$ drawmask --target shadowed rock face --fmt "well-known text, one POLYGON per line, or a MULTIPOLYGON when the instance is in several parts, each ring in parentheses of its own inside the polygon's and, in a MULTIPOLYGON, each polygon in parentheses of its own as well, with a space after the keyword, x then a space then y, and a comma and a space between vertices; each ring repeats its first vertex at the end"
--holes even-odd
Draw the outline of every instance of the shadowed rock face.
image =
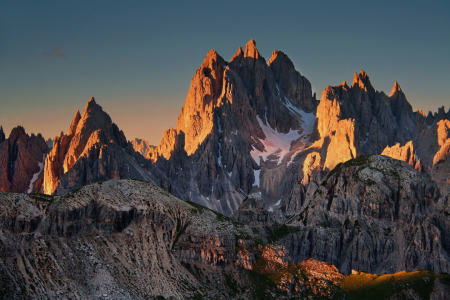
MULTIPOLYGON (((26 133, 23 127, 19 126, 12 129, 9 138, 0 142, 0 191, 9 192, 34 192, 40 190, 42 183, 41 165, 48 151, 48 148, 43 138, 39 133, 37 136, 33 134, 30 136, 26 133)), ((0 139, 4 137, 3 130, 0 131, 0 139)))
POLYGON ((268 64, 280 89, 281 89, 287 98, 298 107, 308 113, 316 110, 317 102, 312 95, 311 85, 308 79, 300 74, 295 68, 291 60, 286 54, 279 50, 274 50, 268 64))
POLYGON ((338 166, 325 179, 306 202, 303 209, 287 222, 293 230, 287 237, 277 242, 284 244, 293 260, 299 262, 309 257, 335 264, 341 272, 348 274, 353 269, 377 273, 390 273, 402 270, 428 269, 434 272, 449 272, 450 263, 447 259, 450 248, 446 237, 450 229, 446 203, 444 198, 440 199, 438 187, 428 174, 419 172, 404 162, 381 156, 362 156, 338 166))

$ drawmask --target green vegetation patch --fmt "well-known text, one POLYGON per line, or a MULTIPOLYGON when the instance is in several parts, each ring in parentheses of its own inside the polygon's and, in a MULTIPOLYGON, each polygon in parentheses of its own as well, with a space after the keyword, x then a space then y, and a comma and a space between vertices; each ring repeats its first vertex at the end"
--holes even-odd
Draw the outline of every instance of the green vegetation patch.
POLYGON ((450 285, 450 275, 446 274, 435 274, 427 270, 421 270, 414 272, 399 272, 394 274, 380 275, 365 273, 363 272, 346 276, 340 287, 341 289, 341 294, 345 293, 346 299, 350 300, 357 299, 366 299, 370 300, 387 299, 396 294, 400 293, 405 290, 412 290, 419 295, 421 299, 430 299, 430 294, 432 293, 435 281, 438 277, 442 283, 448 286, 450 285))
POLYGON ((31 193, 27 195, 29 196, 29 197, 35 200, 44 202, 51 203, 54 201, 54 196, 38 193, 31 193))
POLYGON ((329 172, 327 176, 321 185, 326 186, 329 179, 336 173, 341 171, 343 167, 348 167, 363 166, 368 164, 369 160, 369 158, 373 155, 361 155, 353 159, 347 161, 343 163, 339 163, 333 170, 329 172))

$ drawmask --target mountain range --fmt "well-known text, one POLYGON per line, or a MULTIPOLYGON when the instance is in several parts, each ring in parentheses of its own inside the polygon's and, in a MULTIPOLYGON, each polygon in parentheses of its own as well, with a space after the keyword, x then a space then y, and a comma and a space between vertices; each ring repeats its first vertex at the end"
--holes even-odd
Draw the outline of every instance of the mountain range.
MULTIPOLYGON (((311 265, 330 273, 326 286, 311 294, 315 297, 341 297, 345 291, 347 276, 365 276, 362 272, 384 274, 425 269, 437 273, 450 271, 450 205, 450 112, 441 107, 436 114, 413 110, 399 84, 395 82, 389 95, 374 89, 366 72, 355 73, 352 85, 327 86, 318 101, 312 91, 310 81, 296 70, 293 63, 285 53, 276 49, 267 62, 257 50, 255 41, 251 40, 227 62, 215 50, 210 50, 194 76, 176 127, 165 130, 161 141, 156 147, 141 139, 129 140, 92 96, 82 114, 77 111, 67 133, 46 141, 40 134, 29 136, 21 126, 14 128, 8 138, 0 128, 0 176, 2 235, 5 241, 1 249, 13 257, 22 251, 34 253, 21 263, 34 270, 21 279, 14 274, 20 266, 6 259, 2 266, 2 280, 16 286, 27 285, 26 291, 40 296, 40 290, 69 291, 76 298, 100 294, 94 291, 84 294, 97 279, 87 282, 71 277, 66 287, 57 282, 44 283, 49 273, 37 269, 31 261, 42 259, 36 249, 40 247, 57 256, 64 247, 77 250, 82 268, 92 269, 79 257, 97 251, 93 259, 101 264, 113 283, 116 298, 141 298, 145 293, 178 297, 182 294, 196 296, 192 289, 209 298, 250 297, 244 290, 249 287, 255 288, 251 276, 267 276, 275 286, 266 296, 283 291, 290 295, 308 295, 305 281, 319 281, 320 275, 301 277, 311 265), (118 261, 105 261, 99 256, 118 252, 125 231, 133 255, 158 257, 159 265, 147 265, 124 256, 118 261), (160 268, 165 276, 135 281, 134 288, 124 283, 129 277, 148 278, 147 268, 160 268), (22 240, 18 249, 12 241, 21 233, 43 236, 46 242, 22 240), (144 203, 139 194, 150 193, 152 201, 144 203), (91 236, 94 232, 103 239, 104 247, 91 236), (219 284, 200 285, 208 280, 220 280, 219 284), (201 276, 195 268, 209 267, 201 276), (124 275, 130 267, 136 271, 134 275, 124 275), (225 267, 226 272, 220 276, 217 266, 225 267), (292 279, 280 280, 279 271, 292 279), (229 285, 235 279, 238 293, 229 285), (257 273, 242 273, 240 267, 257 273), (145 248, 133 252, 132 245, 145 248), (28 290, 33 278, 35 290, 28 290), (59 238, 67 239, 61 244, 55 244, 59 238), (144 283, 150 287, 146 289, 136 286, 144 283), (227 224, 215 224, 217 218, 227 224), (162 288, 152 290, 155 284, 162 288)), ((53 266, 60 272, 67 267, 78 269, 69 262, 53 266)), ((432 286, 431 290, 445 295, 447 290, 432 286)), ((71 258, 64 254, 58 260, 71 258)))

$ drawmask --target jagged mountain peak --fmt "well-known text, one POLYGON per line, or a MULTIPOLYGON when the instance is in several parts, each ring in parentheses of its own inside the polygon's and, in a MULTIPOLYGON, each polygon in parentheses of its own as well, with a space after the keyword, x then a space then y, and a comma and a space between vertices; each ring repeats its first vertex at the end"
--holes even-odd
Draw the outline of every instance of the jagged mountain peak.
POLYGON ((28 136, 25 131, 24 127, 20 126, 17 126, 12 129, 10 134, 8 138, 10 141, 14 141, 22 137, 24 137, 28 136))
POLYGON ((360 73, 358 74, 355 72, 353 80, 352 87, 358 86, 359 87, 366 90, 369 94, 370 98, 371 97, 374 95, 375 91, 370 81, 369 77, 365 71, 364 70, 360 70, 360 73))
POLYGON ((245 57, 249 57, 251 58, 258 59, 261 57, 256 47, 256 43, 254 39, 252 39, 246 44, 245 51, 245 57))
MULTIPOLYGON (((46 160, 45 166, 44 183, 44 192, 51 195, 61 184, 60 180, 64 179, 65 187, 70 188, 75 188, 80 184, 88 182, 97 178, 120 178, 117 170, 117 174, 108 174, 112 170, 106 170, 106 166, 110 163, 115 164, 118 157, 111 158, 107 156, 112 154, 120 156, 114 152, 117 147, 119 149, 127 147, 127 142, 123 133, 112 121, 109 115, 103 111, 102 107, 96 103, 94 97, 90 98, 82 115, 77 111, 70 128, 68 136, 61 133, 58 139, 55 139, 52 150, 46 160), (99 158, 108 160, 96 174, 71 175, 63 176, 71 170, 81 157, 84 159, 77 167, 77 171, 70 172, 74 174, 82 169, 86 168, 85 164, 99 158)), ((118 165, 114 165, 110 167, 117 169, 118 165)), ((87 172, 91 172, 95 170, 89 170, 90 166, 87 172)))
POLYGON ((239 48, 237 52, 233 55, 230 61, 232 63, 238 60, 239 60, 239 64, 240 62, 240 61, 244 55, 244 53, 242 47, 243 46, 239 46, 239 48))
POLYGON ((402 91, 400 86, 396 80, 394 84, 394 85, 389 96, 389 97, 393 97, 394 96, 396 92, 400 92, 402 91))
POLYGON ((72 122, 69 130, 68 135, 73 136, 75 134, 77 127, 78 124, 81 118, 81 115, 78 108, 74 118, 72 122))

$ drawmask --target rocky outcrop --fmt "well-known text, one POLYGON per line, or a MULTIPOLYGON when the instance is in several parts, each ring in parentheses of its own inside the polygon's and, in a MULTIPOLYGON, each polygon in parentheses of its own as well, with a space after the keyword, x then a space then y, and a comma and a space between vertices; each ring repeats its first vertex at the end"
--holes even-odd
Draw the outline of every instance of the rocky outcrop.
POLYGON ((0 191, 7 192, 33 192, 41 190, 42 181, 38 180, 42 170, 42 164, 46 154, 48 153, 48 148, 43 138, 39 133, 37 136, 33 134, 30 136, 26 133, 23 127, 19 126, 13 128, 8 138, 0 144, 0 191))
POLYGON ((135 138, 133 141, 129 142, 129 143, 134 150, 135 151, 139 153, 144 157, 146 157, 151 148, 153 148, 156 146, 149 145, 148 141, 146 140, 135 138))
POLYGON ((446 120, 442 120, 437 123, 438 127, 437 132, 437 136, 438 144, 440 147, 433 159, 433 167, 431 171, 431 175, 438 185, 442 194, 445 195, 450 195, 450 121, 446 120))
POLYGON ((297 263, 309 257, 334 264, 342 273, 349 274, 352 269, 379 273, 391 273, 403 270, 428 269, 434 272, 449 272, 450 264, 447 258, 450 250, 445 237, 450 227, 449 219, 437 205, 440 195, 436 184, 429 175, 419 172, 406 163, 383 156, 362 156, 338 166, 327 176, 305 207, 297 215, 288 221, 288 235, 278 241, 288 249, 290 257, 297 263))
MULTIPOLYGON (((234 224, 227 218, 200 206, 193 206, 170 195, 167 191, 145 182, 130 180, 113 180, 86 186, 65 196, 32 195, 0 193, 0 239, 2 295, 10 299, 35 298, 97 298, 144 299, 150 297, 160 297, 180 299, 188 299, 202 297, 210 299, 227 299, 252 296, 259 282, 247 272, 234 267, 236 238, 241 235, 253 240, 252 229, 239 224, 234 224)), ((271 287, 264 287, 264 292, 274 292, 271 287)))
POLYGON ((419 171, 423 171, 423 167, 420 159, 417 159, 412 141, 407 142, 404 146, 400 146, 400 144, 396 144, 395 146, 391 147, 387 146, 383 151, 381 154, 395 159, 401 160, 406 162, 417 170, 419 171))
POLYGON ((55 140, 52 150, 46 160, 44 180, 44 193, 49 194, 62 194, 90 183, 110 179, 134 178, 156 183, 155 178, 137 162, 135 158, 129 155, 126 150, 127 142, 123 133, 111 120, 108 114, 91 98, 81 116, 78 110, 67 135, 60 134, 55 140))
MULTIPOLYGON (((174 197, 163 189, 143 181, 131 180, 109 180, 88 185, 62 196, 35 194, 0 193, 0 279, 2 283, 2 295, 9 299, 44 298, 71 298, 96 299, 103 298, 138 299, 157 298, 190 299, 195 298, 218 299, 342 299, 366 289, 379 288, 376 281, 367 283, 363 276, 380 276, 358 272, 344 277, 335 266, 309 258, 298 264, 293 263, 288 250, 283 245, 273 244, 261 245, 261 237, 250 227, 232 221, 226 217, 197 204, 184 202, 174 197), (356 280, 357 288, 351 289, 356 280)), ((384 276, 394 276, 397 286, 393 292, 385 290, 384 294, 390 295, 415 289, 415 279, 418 275, 427 292, 419 294, 426 298, 431 293, 437 297, 448 290, 448 275, 439 274, 433 275, 426 271, 414 272, 412 279, 405 271, 401 278, 397 274, 384 276)), ((385 280, 380 288, 387 287, 385 280)))
POLYGON ((265 210, 265 205, 260 194, 250 194, 247 198, 242 201, 238 210, 233 214, 232 218, 234 221, 254 227, 259 226, 270 226, 278 224, 279 225, 283 224, 285 220, 283 213, 279 209, 280 202, 273 207, 270 207, 269 210, 265 210))

